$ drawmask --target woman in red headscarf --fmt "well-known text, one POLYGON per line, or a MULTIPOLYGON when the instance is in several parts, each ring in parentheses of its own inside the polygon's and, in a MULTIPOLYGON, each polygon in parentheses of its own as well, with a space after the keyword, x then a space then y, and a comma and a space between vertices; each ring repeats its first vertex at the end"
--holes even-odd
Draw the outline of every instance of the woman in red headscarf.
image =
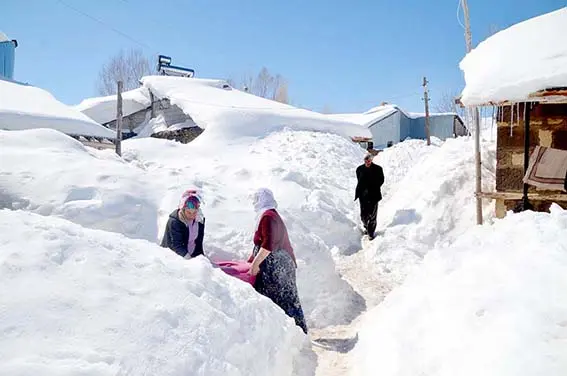
POLYGON ((185 192, 182 196, 178 209, 174 210, 169 216, 165 231, 161 245, 162 247, 169 248, 181 256, 188 259, 204 254, 203 249, 203 240, 204 236, 205 220, 200 209, 201 201, 195 190, 190 190, 185 192))

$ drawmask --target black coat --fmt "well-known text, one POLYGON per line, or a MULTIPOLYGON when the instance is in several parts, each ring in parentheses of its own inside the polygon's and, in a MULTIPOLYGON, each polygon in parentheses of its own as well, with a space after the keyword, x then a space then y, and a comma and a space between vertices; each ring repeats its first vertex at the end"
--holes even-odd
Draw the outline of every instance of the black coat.
POLYGON ((358 180, 355 193, 355 200, 360 199, 367 202, 378 202, 382 199, 381 188, 384 182, 384 176, 382 167, 373 163, 367 168, 364 164, 359 166, 356 170, 357 181, 358 180))
MULTIPOLYGON (((188 252, 187 250, 189 234, 189 230, 185 223, 179 218, 179 212, 178 208, 169 215, 169 217, 161 245, 162 247, 169 248, 184 258, 188 252)), ((191 257, 195 257, 203 254, 203 244, 205 221, 203 217, 203 222, 198 224, 198 234, 195 243, 195 249, 191 257)))

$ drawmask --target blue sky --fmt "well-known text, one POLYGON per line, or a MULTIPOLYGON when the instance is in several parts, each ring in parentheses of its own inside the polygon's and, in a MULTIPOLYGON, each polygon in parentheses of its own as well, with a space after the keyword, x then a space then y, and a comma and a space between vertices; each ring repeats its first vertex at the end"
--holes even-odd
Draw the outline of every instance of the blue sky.
MULTIPOLYGON (((421 82, 424 75, 429 78, 431 102, 433 107, 444 92, 461 90, 464 83, 458 64, 465 52, 463 30, 457 20, 457 0, 352 0, 348 2, 333 0, 198 0, 171 0, 162 2, 145 0, 5 0, 0 3, 0 30, 20 43, 16 51, 15 78, 49 90, 63 103, 78 104, 82 99, 96 95, 96 78, 101 66, 121 49, 140 48, 152 59, 159 53, 171 56, 174 64, 194 68, 199 78, 238 78, 245 74, 254 74, 264 66, 288 79, 292 104, 316 110, 328 107, 334 112, 361 112, 384 101, 397 104, 411 111, 423 111, 421 82), (106 27, 62 4, 67 4, 104 22, 106 27), (111 29, 117 29, 131 38, 124 37, 111 29)), ((474 45, 487 36, 492 25, 501 29, 523 20, 564 7, 566 0, 469 0, 474 45)))

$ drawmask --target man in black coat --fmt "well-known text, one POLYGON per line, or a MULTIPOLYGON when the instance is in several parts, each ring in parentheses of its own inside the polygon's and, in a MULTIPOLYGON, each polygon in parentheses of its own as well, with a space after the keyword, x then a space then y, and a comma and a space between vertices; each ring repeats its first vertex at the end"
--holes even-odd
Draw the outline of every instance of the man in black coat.
POLYGON ((372 154, 367 154, 364 158, 364 164, 360 165, 356 170, 357 181, 358 180, 355 193, 355 201, 359 198, 360 208, 360 216, 366 232, 371 240, 375 238, 376 220, 378 204, 382 199, 381 188, 384 182, 384 176, 382 167, 372 162, 373 158, 372 154))
POLYGON ((180 208, 173 211, 169 216, 165 231, 161 245, 162 247, 169 248, 184 258, 191 258, 204 254, 203 249, 203 243, 205 222, 205 218, 200 215, 199 208, 199 201, 196 196, 184 197, 180 208))

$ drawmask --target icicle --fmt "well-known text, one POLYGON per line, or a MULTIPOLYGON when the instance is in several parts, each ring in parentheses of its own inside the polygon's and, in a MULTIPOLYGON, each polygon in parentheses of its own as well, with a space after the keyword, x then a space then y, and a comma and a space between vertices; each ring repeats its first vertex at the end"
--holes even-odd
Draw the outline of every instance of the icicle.
POLYGON ((525 123, 526 119, 526 107, 528 107, 528 103, 526 102, 524 102, 524 117, 521 119, 524 119, 524 128, 526 125, 525 123))
POLYGON ((495 110, 496 112, 496 107, 494 106, 492 106, 492 110, 491 125, 491 133, 490 131, 491 136, 490 140, 493 141, 494 125, 496 117, 495 110))
POLYGON ((513 135, 513 124, 514 110, 514 106, 515 105, 511 104, 510 109, 510 137, 514 136, 513 135))

